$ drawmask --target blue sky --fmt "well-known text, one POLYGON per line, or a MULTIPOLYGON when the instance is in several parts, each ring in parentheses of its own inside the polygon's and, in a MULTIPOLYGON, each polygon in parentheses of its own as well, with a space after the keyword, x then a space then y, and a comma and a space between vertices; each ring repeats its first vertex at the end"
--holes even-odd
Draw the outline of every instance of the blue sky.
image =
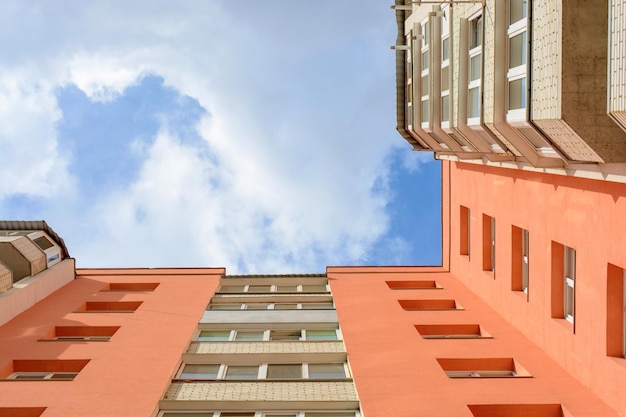
POLYGON ((185 266, 226 266, 229 273, 323 272, 326 265, 416 265, 440 263, 440 165, 428 154, 413 152, 395 130, 395 61, 389 47, 395 40, 395 18, 387 3, 379 0, 258 1, 73 1, 49 2, 43 1, 6 1, 0 24, 0 148, 4 157, 0 169, 0 217, 7 219, 45 219, 64 239, 80 267, 185 266))

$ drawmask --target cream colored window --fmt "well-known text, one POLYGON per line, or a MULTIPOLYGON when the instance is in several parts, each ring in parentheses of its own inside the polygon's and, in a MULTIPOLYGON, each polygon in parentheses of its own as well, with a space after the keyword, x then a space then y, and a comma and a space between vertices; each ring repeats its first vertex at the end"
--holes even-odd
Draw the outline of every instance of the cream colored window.
POLYGON ((413 76, 413 64, 412 60, 413 48, 412 34, 406 37, 406 45, 410 45, 409 49, 406 50, 406 122, 408 130, 413 128, 413 82, 412 84, 413 76))
POLYGON ((468 106, 468 124, 479 124, 481 113, 481 87, 482 67, 483 19, 482 15, 469 21, 469 61, 468 106))
POLYGON ((257 365, 200 364, 184 364, 178 378, 184 380, 240 380, 263 379, 339 379, 348 378, 349 374, 345 363, 306 363, 284 364, 269 364, 266 363, 257 365))
POLYGON ((575 249, 565 246, 564 261, 565 262, 564 269, 564 317, 569 321, 573 323, 575 314, 575 290, 576 268, 576 253, 575 249))
POLYGON ((421 119, 422 127, 428 127, 430 114, 429 109, 429 92, 430 74, 429 70, 430 64, 430 52, 429 48, 430 34, 430 27, 428 19, 426 19, 420 24, 422 37, 421 46, 421 59, 420 57, 421 73, 420 89, 421 99, 421 119))
POLYGON ((507 110, 507 120, 512 121, 522 121, 526 120, 527 95, 527 56, 528 0, 508 0, 509 9, 508 18, 508 27, 507 31, 508 41, 507 91, 508 95, 507 110))
POLYGON ((447 6, 442 8, 443 14, 441 21, 441 117, 442 127, 449 127, 450 117, 450 47, 449 24, 448 14, 449 10, 447 6))

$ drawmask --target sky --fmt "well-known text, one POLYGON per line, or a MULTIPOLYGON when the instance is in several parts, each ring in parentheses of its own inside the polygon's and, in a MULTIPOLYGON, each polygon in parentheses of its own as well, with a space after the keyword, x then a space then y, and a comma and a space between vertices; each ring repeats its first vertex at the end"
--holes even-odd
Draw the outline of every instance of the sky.
POLYGON ((293 273, 321 273, 327 265, 438 265, 441 259, 440 196, 440 165, 430 153, 414 152, 395 130, 395 56, 389 48, 396 40, 395 17, 387 2, 379 0, 318 0, 314 2, 286 0, 135 0, 131 1, 25 0, 0 0, 0 159, 0 218, 10 220, 45 220, 63 238, 78 267, 226 267, 229 274, 293 273))

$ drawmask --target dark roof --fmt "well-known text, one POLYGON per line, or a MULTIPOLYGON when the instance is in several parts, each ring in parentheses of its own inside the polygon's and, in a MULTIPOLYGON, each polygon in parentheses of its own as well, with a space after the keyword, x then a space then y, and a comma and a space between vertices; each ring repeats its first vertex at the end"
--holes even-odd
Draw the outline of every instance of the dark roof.
POLYGON ((43 220, 35 221, 2 220, 0 220, 0 230, 33 231, 42 230, 52 238, 61 248, 62 258, 65 259, 70 257, 67 247, 66 247, 63 239, 43 220))

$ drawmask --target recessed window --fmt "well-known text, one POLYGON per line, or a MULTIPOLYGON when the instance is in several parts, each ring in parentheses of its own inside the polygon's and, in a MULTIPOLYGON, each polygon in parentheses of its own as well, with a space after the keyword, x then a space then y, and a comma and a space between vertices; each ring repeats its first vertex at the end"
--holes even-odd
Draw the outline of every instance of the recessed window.
POLYGON ((507 45, 508 52, 507 57, 507 83, 508 87, 507 94, 508 98, 507 115, 507 120, 512 121, 523 121, 527 118, 525 110, 527 106, 527 65, 528 43, 527 37, 528 21, 527 17, 528 13, 528 1, 524 0, 508 0, 509 15, 509 19, 507 31, 508 40, 507 45))
POLYGON ((626 270, 615 265, 609 264, 607 268, 607 288, 606 292, 607 296, 606 319, 606 337, 607 355, 615 357, 619 357, 626 358, 626 270))
POLYGON ((124 292, 141 291, 150 292, 155 290, 158 287, 159 283, 149 282, 144 283, 142 282, 126 282, 122 283, 109 283, 108 290, 111 291, 126 291, 124 292))
POLYGON ((46 409, 46 407, 0 407, 0 417, 37 417, 41 416, 46 409))
POLYGON ((564 278, 564 317, 569 321, 573 323, 574 322, 575 308, 575 290, 576 268, 576 253, 575 249, 565 246, 564 249, 564 267, 565 271, 564 278))
POLYGON ((460 207, 460 254, 469 256, 470 250, 470 209, 461 205, 460 207))
POLYGON ((469 20, 469 73, 468 96, 468 114, 467 114, 469 124, 476 124, 481 114, 481 88, 482 66, 482 50, 483 18, 482 15, 469 20))
POLYGON ((430 90, 429 86, 430 80, 430 54, 429 47, 430 29, 429 20, 425 19, 420 24, 422 39, 420 51, 420 66, 421 70, 420 75, 421 82, 420 83, 420 89, 421 123, 422 127, 428 127, 429 119, 430 114, 429 109, 429 98, 430 90))
POLYGON ((77 312, 103 313, 110 312, 117 312, 121 313, 128 312, 133 312, 137 310, 142 303, 142 301, 119 301, 113 302, 109 301, 103 302, 90 301, 85 303, 77 312))
POLYGON ((29 380, 34 381, 38 380, 55 381, 72 381, 90 360, 61 360, 55 359, 53 360, 13 360, 12 365, 4 378, 10 380, 29 380))
POLYGON ((487 215, 483 214, 483 249, 483 271, 495 271, 496 255, 496 229, 495 218, 487 215))
POLYGON ((208 308, 210 310, 285 310, 308 309, 334 309, 334 306, 332 302, 309 302, 305 303, 236 303, 238 304, 230 303, 211 303, 208 308))
POLYGON ((522 416, 545 417, 563 417, 564 415, 562 408, 560 404, 479 404, 475 405, 467 405, 474 417, 513 417, 522 416))
POLYGON ((521 377, 528 377, 531 375, 511 358, 437 358, 439 364, 449 378, 498 378, 521 377))
POLYGON ((340 379, 349 377, 344 363, 311 363, 277 364, 271 364, 246 365, 210 364, 185 364, 182 369, 177 379, 186 380, 203 380, 207 379, 226 380, 276 379, 340 379))
POLYGON ((413 280, 409 281, 385 281, 390 289, 433 289, 440 288, 435 280, 413 280))
POLYGON ((529 288, 529 231, 512 225, 512 252, 511 289, 514 291, 521 291, 525 293, 528 300, 529 288))
POLYGON ((398 301, 402 308, 406 310, 458 310, 463 309, 452 299, 429 299, 425 300, 400 300, 398 301))
POLYGON ((575 294, 576 272, 576 251, 572 248, 553 241, 551 245, 551 314, 553 318, 564 318, 568 321, 574 324, 575 314, 575 294))
POLYGON ((294 293, 298 292, 313 293, 330 293, 327 284, 288 284, 286 285, 222 285, 218 292, 221 293, 256 293, 258 294, 274 292, 279 293, 294 293))
POLYGON ((78 342, 89 341, 108 341, 121 326, 56 326, 53 332, 48 337, 40 339, 42 341, 74 341, 78 342))
POLYGON ((492 337, 487 333, 477 324, 427 324, 425 325, 415 325, 416 330, 417 330, 423 339, 467 339, 490 338, 492 337))
POLYGON ((201 330, 195 340, 202 342, 245 341, 272 341, 277 342, 300 341, 335 341, 340 340, 337 329, 277 329, 273 330, 201 330))

